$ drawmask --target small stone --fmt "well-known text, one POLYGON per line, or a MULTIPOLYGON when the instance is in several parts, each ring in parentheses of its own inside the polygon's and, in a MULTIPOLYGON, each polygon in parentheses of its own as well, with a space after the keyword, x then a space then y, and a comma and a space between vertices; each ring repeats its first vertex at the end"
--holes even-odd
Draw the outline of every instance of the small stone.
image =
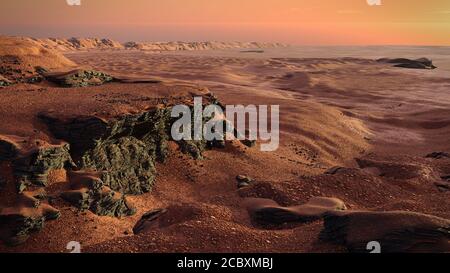
POLYGON ((249 186, 253 180, 249 177, 244 175, 238 175, 236 178, 236 179, 238 183, 238 188, 241 188, 249 186))

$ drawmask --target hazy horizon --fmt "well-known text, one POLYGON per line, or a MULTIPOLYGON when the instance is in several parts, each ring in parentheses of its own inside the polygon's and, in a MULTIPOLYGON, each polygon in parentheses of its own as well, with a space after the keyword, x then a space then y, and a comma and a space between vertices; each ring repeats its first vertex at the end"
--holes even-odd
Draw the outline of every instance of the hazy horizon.
POLYGON ((292 0, 248 0, 244 1, 230 0, 218 0, 214 1, 198 0, 183 1, 177 0, 156 1, 152 0, 81 0, 81 6, 69 6, 65 0, 45 0, 38 1, 16 0, 0 2, 0 35, 28 36, 40 38, 53 37, 92 37, 109 38, 123 42, 130 41, 243 41, 278 42, 296 45, 429 45, 437 46, 450 45, 448 34, 450 30, 450 1, 442 0, 421 1, 417 0, 381 0, 382 6, 370 6, 366 0, 347 0, 337 1, 325 0, 318 3, 312 1, 292 0))

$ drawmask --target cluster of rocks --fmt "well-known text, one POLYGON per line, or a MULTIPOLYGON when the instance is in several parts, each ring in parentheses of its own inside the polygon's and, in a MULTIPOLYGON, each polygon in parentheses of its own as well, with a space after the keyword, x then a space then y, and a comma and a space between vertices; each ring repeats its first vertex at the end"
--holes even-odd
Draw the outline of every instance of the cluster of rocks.
POLYGON ((60 216, 60 212, 48 204, 43 202, 46 197, 44 191, 36 191, 32 192, 24 192, 19 194, 15 205, 11 207, 0 208, 0 239, 8 245, 13 246, 24 243, 29 237, 31 233, 39 231, 43 228, 45 221, 58 219, 60 216))
POLYGON ((118 192, 113 191, 108 187, 105 184, 100 178, 100 174, 96 172, 80 171, 69 171, 68 176, 71 190, 63 192, 61 195, 62 198, 81 210, 90 210, 94 213, 100 216, 109 216, 116 217, 129 216, 136 213, 136 209, 129 203, 124 195, 118 192))
POLYGON ((12 82, 6 78, 0 75, 0 87, 8 86, 12 84, 12 82))
POLYGON ((105 73, 97 71, 89 70, 84 70, 78 69, 80 70, 74 70, 69 72, 59 73, 47 73, 43 75, 47 80, 58 84, 64 87, 83 87, 101 85, 108 82, 112 82, 114 79, 113 77, 105 73))
POLYGON ((46 141, 14 136, 0 136, 0 161, 7 161, 12 163, 13 173, 17 179, 16 184, 18 192, 22 192, 29 186, 34 186, 47 187, 47 178, 50 171, 66 168, 70 168, 75 166, 71 158, 69 151, 69 144, 62 141, 56 144, 51 144, 46 141))
MULTIPOLYGON (((124 114, 104 117, 61 114, 51 110, 39 113, 37 117, 47 128, 51 141, 30 137, 0 136, 0 162, 6 162, 11 167, 17 190, 21 194, 31 190, 49 188, 48 177, 53 170, 65 170, 68 177, 68 189, 58 193, 61 198, 81 210, 89 210, 100 216, 122 217, 134 214, 136 210, 127 200, 126 194, 136 195, 151 192, 156 176, 156 161, 164 162, 168 154, 168 141, 172 140, 170 132, 171 126, 176 119, 171 117, 171 104, 149 108, 137 114, 124 114)), ((190 155, 195 159, 201 159, 204 151, 211 148, 224 147, 225 143, 206 141, 183 141, 177 141, 181 151, 190 155)), ((21 227, 20 223, 8 222, 8 230, 19 230, 25 239, 34 228, 21 227)), ((207 103, 218 103, 214 96, 205 96, 207 103)), ((7 242, 12 233, 8 231, 3 233, 2 237, 7 242)), ((37 223, 32 226, 43 227, 37 223)), ((0 222, 1 229, 4 222, 0 222)), ((36 221, 44 219, 40 217, 36 221)))
POLYGON ((42 73, 46 72, 46 70, 39 66, 33 66, 30 64, 23 63, 20 58, 13 56, 0 56, 0 87, 9 86, 18 83, 35 83, 43 81, 42 73))

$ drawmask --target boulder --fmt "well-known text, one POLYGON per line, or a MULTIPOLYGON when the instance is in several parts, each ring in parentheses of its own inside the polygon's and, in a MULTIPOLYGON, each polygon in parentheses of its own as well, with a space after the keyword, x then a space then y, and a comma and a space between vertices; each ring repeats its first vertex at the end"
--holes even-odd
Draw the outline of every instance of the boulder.
POLYGON ((336 167, 333 167, 324 172, 324 174, 333 175, 334 175, 346 169, 346 168, 338 166, 334 166, 336 167))
POLYGON ((421 58, 413 60, 404 58, 397 58, 391 59, 387 58, 377 59, 378 62, 385 63, 394 64, 394 67, 398 67, 416 69, 433 69, 437 68, 437 67, 433 65, 432 60, 425 58, 421 58))
POLYGON ((253 181, 253 179, 245 175, 238 175, 236 178, 238 184, 238 188, 242 188, 250 185, 253 181))
POLYGON ((431 153, 427 155, 426 154, 426 158, 439 159, 446 158, 450 158, 450 154, 446 152, 433 152, 431 153))
POLYGON ((167 228, 178 224, 190 221, 197 220, 207 217, 205 212, 201 207, 191 204, 181 203, 179 204, 173 204, 165 208, 160 208, 154 209, 144 214, 141 218, 136 224, 133 229, 133 234, 144 234, 153 231, 157 229, 167 228))

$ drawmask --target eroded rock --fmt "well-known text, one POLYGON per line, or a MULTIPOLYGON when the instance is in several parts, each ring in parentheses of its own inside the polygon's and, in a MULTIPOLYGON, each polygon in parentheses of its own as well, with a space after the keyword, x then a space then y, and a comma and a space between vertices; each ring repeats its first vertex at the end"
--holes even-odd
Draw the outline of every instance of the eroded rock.
POLYGON ((83 70, 79 69, 74 71, 65 72, 45 73, 44 76, 47 80, 58 84, 64 87, 83 87, 101 85, 105 83, 113 81, 114 79, 113 77, 105 73, 97 71, 91 70, 83 70))
POLYGON ((73 171, 68 173, 69 181, 72 190, 64 192, 60 195, 63 199, 75 206, 81 210, 89 210, 100 216, 106 216, 119 217, 132 215, 136 213, 136 209, 129 203, 124 195, 114 191, 105 185, 105 183, 100 179, 101 173, 82 171, 73 171))
MULTIPOLYGON (((41 113, 40 117, 47 123, 50 130, 56 138, 65 140, 71 144, 71 155, 79 169, 91 169, 102 172, 102 181, 113 190, 128 194, 142 194, 151 190, 156 175, 155 162, 159 161, 163 162, 168 155, 167 142, 172 139, 170 133, 171 126, 175 119, 171 117, 171 106, 162 106, 137 114, 131 114, 113 118, 100 118, 95 116, 85 117, 61 117, 52 113, 41 113)), ((197 141, 191 140, 181 140, 177 142, 182 152, 190 155, 195 159, 201 159, 203 151, 209 147, 216 146, 204 140, 197 141)))
POLYGON ((60 213, 58 210, 43 202, 46 194, 42 191, 38 191, 34 192, 24 192, 19 195, 15 207, 0 208, 0 239, 8 245, 12 246, 22 244, 30 237, 31 233, 39 231, 43 228, 45 221, 60 218, 60 213))
POLYGON ((450 158, 450 154, 446 152, 435 152, 431 153, 427 155, 426 154, 426 158, 440 159, 445 158, 450 158))
POLYGON ((434 69, 438 67, 434 66, 432 60, 425 58, 421 58, 413 60, 404 58, 397 58, 391 59, 387 58, 383 58, 376 61, 384 63, 394 64, 394 67, 398 67, 416 69, 434 69))
POLYGON ((180 149, 183 153, 191 155, 194 159, 202 159, 202 154, 204 150, 205 150, 207 146, 207 142, 199 140, 200 141, 190 140, 181 140, 177 142, 179 145, 180 149))
POLYGON ((241 188, 249 186, 253 181, 253 179, 245 175, 238 175, 236 178, 238 186, 238 188, 241 188))
POLYGON ((117 119, 106 120, 95 117, 79 117, 63 119, 44 114, 40 115, 48 124, 50 129, 57 138, 64 139, 70 142, 73 146, 72 155, 80 169, 93 169, 102 172, 102 181, 113 190, 129 194, 142 194, 151 190, 156 174, 155 161, 164 161, 167 155, 167 142, 170 137, 167 131, 170 125, 170 108, 159 108, 137 115, 127 115, 117 119))
POLYGON ((12 82, 6 78, 1 75, 0 76, 0 87, 9 86, 13 83, 12 82))
POLYGON ((25 138, 14 136, 0 136, 0 160, 12 162, 13 172, 17 179, 17 187, 19 192, 24 191, 26 187, 31 185, 44 187, 47 186, 47 178, 48 174, 51 170, 55 170, 74 167, 74 164, 69 153, 70 147, 68 143, 64 142, 60 142, 55 144, 51 144, 42 140, 37 140, 30 138, 25 138))
POLYGON ((144 214, 141 218, 136 224, 133 229, 134 234, 139 234, 146 233, 159 228, 165 228, 181 223, 189 221, 196 220, 206 217, 205 212, 199 207, 195 205, 191 204, 182 204, 173 204, 165 208, 160 208, 152 210, 144 214))
POLYGON ((367 252, 366 246, 368 242, 375 241, 380 243, 382 253, 399 252, 446 252, 450 251, 450 221, 448 220, 424 214, 400 211, 385 212, 347 211, 337 212, 328 212, 324 222, 324 228, 320 236, 322 240, 333 242, 347 247, 349 251, 356 252, 367 252))
POLYGON ((435 186, 440 190, 438 191, 445 192, 450 191, 450 181, 445 181, 445 180, 443 181, 435 182, 435 186))
POLYGON ((334 175, 346 169, 346 168, 338 166, 335 166, 331 168, 324 172, 324 174, 333 175, 334 175))

